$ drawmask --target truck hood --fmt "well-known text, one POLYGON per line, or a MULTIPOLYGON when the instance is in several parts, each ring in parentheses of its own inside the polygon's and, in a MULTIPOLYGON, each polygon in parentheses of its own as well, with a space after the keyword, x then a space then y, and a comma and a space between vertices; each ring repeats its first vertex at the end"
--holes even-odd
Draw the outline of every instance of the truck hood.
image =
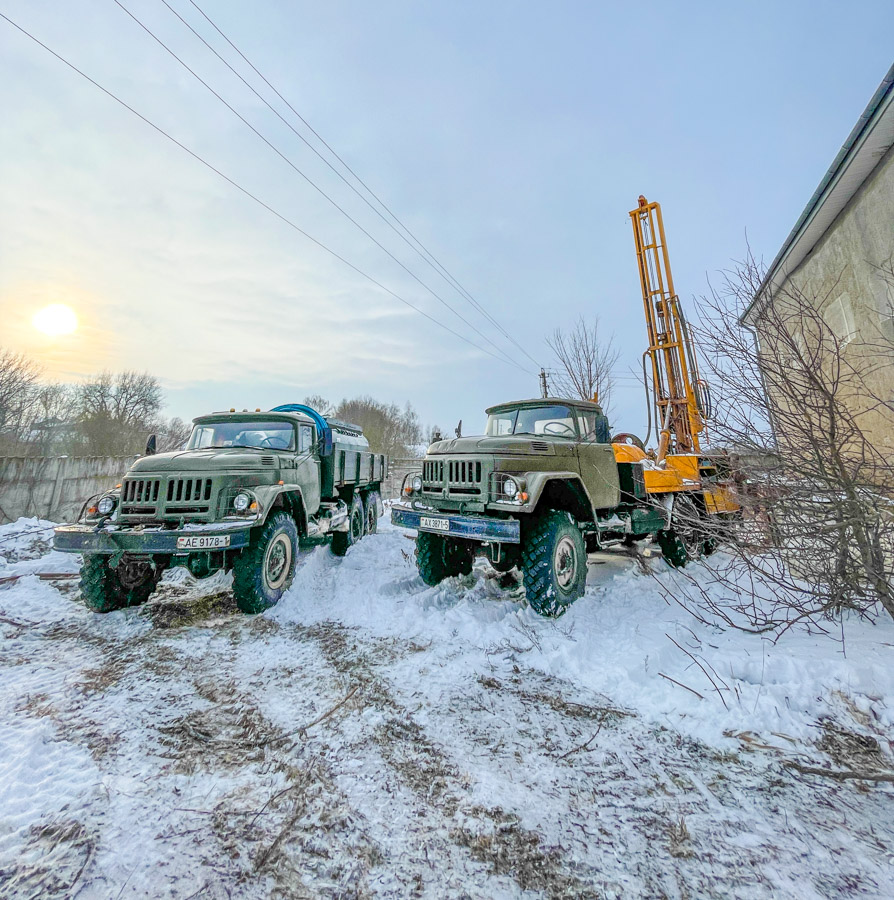
MULTIPOLYGON (((508 436, 490 437, 484 436, 459 438, 437 442, 428 447, 427 457, 445 454, 470 454, 481 453, 507 455, 534 455, 539 456, 556 455, 555 438, 544 439, 533 435, 508 436)), ((562 445, 571 444, 571 440, 562 441, 562 445)))
POLYGON ((132 466, 127 474, 152 474, 173 472, 184 472, 237 469, 242 470, 250 469, 275 468, 278 464, 277 454, 269 451, 246 450, 241 448, 219 448, 213 449, 169 452, 140 458, 132 466))

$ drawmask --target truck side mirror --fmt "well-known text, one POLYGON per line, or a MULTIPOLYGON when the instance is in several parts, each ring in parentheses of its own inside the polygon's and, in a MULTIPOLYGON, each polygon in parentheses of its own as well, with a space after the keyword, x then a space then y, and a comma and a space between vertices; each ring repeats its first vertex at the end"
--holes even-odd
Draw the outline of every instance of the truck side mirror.
POLYGON ((157 454, 157 434, 151 434, 148 438, 146 443, 144 455, 148 456, 157 454))

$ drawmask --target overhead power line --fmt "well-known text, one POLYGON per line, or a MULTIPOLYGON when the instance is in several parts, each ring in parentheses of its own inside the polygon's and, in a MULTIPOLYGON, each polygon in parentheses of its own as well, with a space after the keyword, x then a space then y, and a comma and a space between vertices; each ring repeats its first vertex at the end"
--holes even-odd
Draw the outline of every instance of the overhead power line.
POLYGON ((363 188, 399 227, 400 231, 352 184, 252 86, 165 0, 160 0, 210 50, 334 172, 359 197, 412 249, 432 268, 456 290, 509 341, 536 365, 541 365, 443 265, 354 170, 293 106, 194 0, 190 0, 191 4, 223 39, 363 188))
POLYGON ((160 1, 272 112, 359 198, 412 250, 431 268, 452 287, 507 339, 535 364, 539 364, 529 352, 467 291, 360 177, 254 65, 234 43, 194 1, 189 1, 228 44, 264 82, 344 168, 385 211, 388 217, 362 193, 303 135, 188 22, 165 0, 160 1))
MULTIPOLYGON (((466 325, 470 329, 486 341, 490 339, 420 278, 349 213, 321 187, 305 173, 285 154, 256 128, 147 26, 119 0, 113 0, 130 18, 212 94, 249 129, 337 210, 343 215, 404 271, 466 325)), ((494 348, 511 364, 528 374, 527 370, 510 357, 499 347, 494 348)))
POLYGON ((421 315, 436 325, 474 348, 503 363, 507 361, 453 329, 386 286, 316 238, 311 235, 286 216, 230 177, 149 119, 101 84, 0 11, 0 17, 17 30, 98 89, 154 130, 218 176, 318 247, 378 288, 421 315))

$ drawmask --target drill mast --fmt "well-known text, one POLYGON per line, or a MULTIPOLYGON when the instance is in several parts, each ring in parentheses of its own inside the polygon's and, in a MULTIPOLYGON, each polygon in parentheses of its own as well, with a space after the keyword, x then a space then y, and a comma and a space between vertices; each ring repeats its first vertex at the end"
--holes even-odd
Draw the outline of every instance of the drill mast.
POLYGON ((699 435, 705 431, 705 413, 702 401, 703 382, 699 378, 696 356, 673 284, 660 206, 657 202, 649 203, 641 194, 637 209, 630 211, 633 227, 649 343, 646 353, 651 361, 653 399, 660 439, 657 456, 659 463, 669 454, 700 454, 699 435))

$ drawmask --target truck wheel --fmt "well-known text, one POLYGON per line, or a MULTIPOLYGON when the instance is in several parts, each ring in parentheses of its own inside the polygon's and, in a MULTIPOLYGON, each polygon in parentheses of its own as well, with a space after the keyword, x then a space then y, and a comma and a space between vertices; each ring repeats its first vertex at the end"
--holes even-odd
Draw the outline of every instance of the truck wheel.
POLYGON ((697 506, 690 498, 680 494, 675 500, 671 520, 671 528, 657 532, 657 539, 665 559, 672 567, 682 568, 691 560, 696 559, 705 554, 707 541, 704 532, 702 519, 697 506))
POLYGON ((110 556, 99 554, 86 554, 80 571, 81 579, 79 585, 86 607, 96 612, 103 613, 144 603, 155 589, 163 571, 161 567, 154 568, 148 559, 135 559, 124 556, 113 569, 110 556))
POLYGON ((349 548, 361 540, 365 533, 366 523, 366 515, 363 502, 356 492, 351 501, 349 516, 349 529, 345 532, 335 532, 332 537, 331 552, 338 556, 345 556, 349 548))
POLYGON ((370 491, 364 498, 364 506, 366 529, 366 534, 373 534, 377 532, 377 525, 379 513, 379 508, 380 496, 378 491, 370 491))
POLYGON ((418 570, 424 583, 430 586, 435 586, 448 577, 470 574, 474 561, 474 546, 469 542, 421 531, 417 533, 415 556, 418 570))
POLYGON ((662 552, 664 559, 674 568, 683 568, 689 560, 689 555, 683 541, 673 529, 668 529, 659 531, 656 536, 658 544, 662 552))
POLYGON ((527 531, 522 548, 524 583, 527 600, 536 613, 545 616, 558 616, 564 613, 568 605, 583 595, 586 583, 587 563, 584 537, 573 518, 567 512, 552 510, 534 520, 527 531))
POLYGON ((292 517, 283 511, 272 515, 235 561, 233 591, 239 609, 245 614, 254 614, 275 605, 291 584, 294 575, 298 542, 297 528, 292 517))

